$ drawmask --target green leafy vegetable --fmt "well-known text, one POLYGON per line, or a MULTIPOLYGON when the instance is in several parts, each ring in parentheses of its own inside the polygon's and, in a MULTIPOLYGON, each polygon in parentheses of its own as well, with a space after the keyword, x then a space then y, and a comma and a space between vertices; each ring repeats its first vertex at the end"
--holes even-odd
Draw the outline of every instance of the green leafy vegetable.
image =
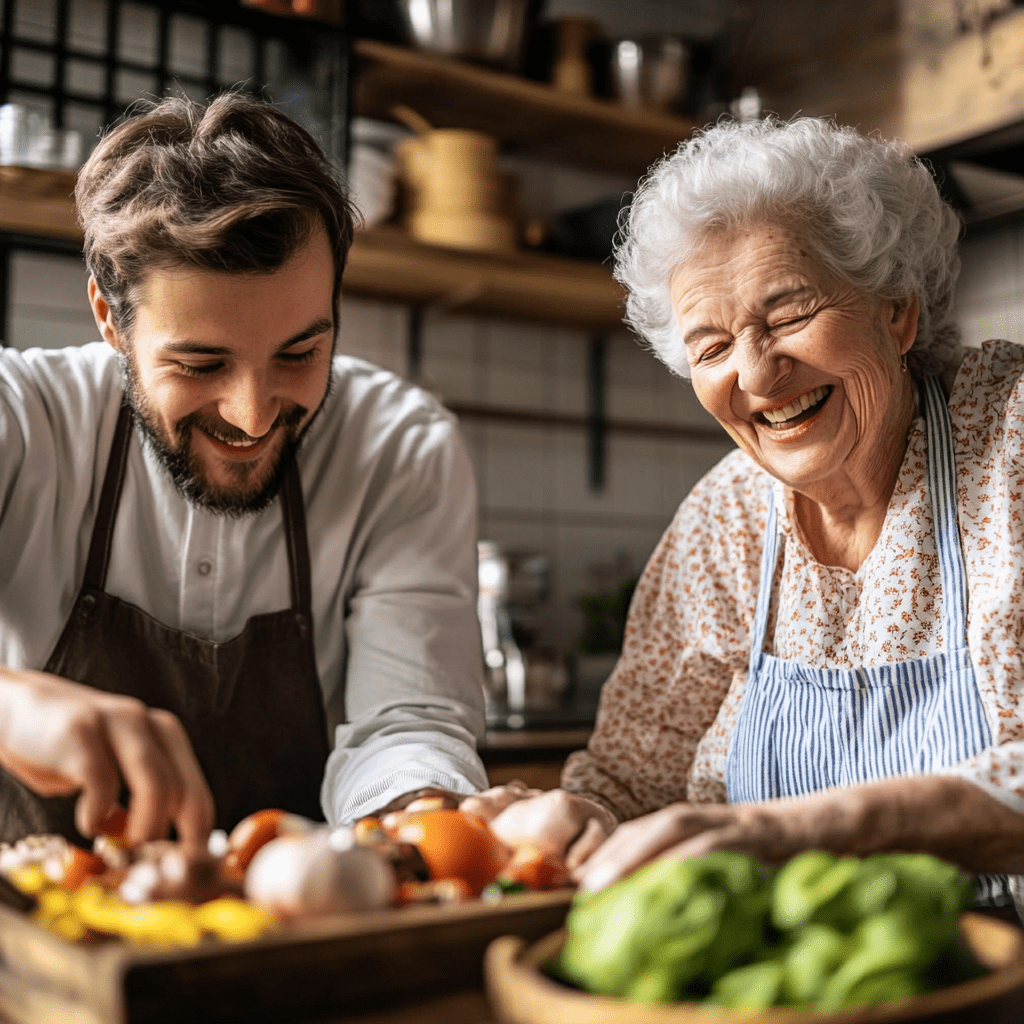
POLYGON ((648 1003, 696 1001, 719 1007, 758 1009, 781 1005, 812 1005, 825 1009, 904 998, 985 973, 961 935, 958 916, 972 904, 973 888, 970 877, 947 863, 926 855, 885 854, 862 859, 813 851, 796 856, 774 872, 743 854, 717 853, 687 860, 655 861, 602 893, 577 895, 567 919, 567 937, 557 969, 558 975, 592 992, 648 1003))

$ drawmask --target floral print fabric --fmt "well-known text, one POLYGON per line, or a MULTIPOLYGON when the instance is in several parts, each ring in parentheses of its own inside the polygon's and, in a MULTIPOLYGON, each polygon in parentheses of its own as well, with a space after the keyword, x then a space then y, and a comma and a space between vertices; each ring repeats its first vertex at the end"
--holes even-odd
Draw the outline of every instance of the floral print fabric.
MULTIPOLYGON (((726 802, 725 758, 745 686, 770 488, 774 488, 783 538, 765 644, 766 652, 816 668, 846 668, 903 661, 942 652, 947 639, 941 635, 942 592, 926 476, 927 445, 921 416, 910 427, 907 450, 877 544, 857 572, 818 563, 805 545, 792 517, 792 495, 741 451, 730 453, 688 495, 652 556, 635 592, 621 658, 603 689, 596 727, 586 750, 571 755, 563 771, 563 787, 598 798, 623 821, 674 802, 726 802)), ((1019 813, 1024 813, 1024 643, 1024 348, 1001 340, 967 351, 949 401, 956 462, 959 527, 968 577, 967 641, 994 743, 990 748, 948 770, 975 783, 1019 813)))

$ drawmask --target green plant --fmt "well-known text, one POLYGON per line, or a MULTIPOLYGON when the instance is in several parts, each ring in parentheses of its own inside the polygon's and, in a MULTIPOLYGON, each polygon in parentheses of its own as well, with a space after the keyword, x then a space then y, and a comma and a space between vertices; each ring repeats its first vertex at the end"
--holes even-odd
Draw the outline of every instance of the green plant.
POLYGON ((583 654, 618 654, 621 650, 630 603, 639 577, 631 577, 616 588, 597 591, 580 598, 578 603, 584 614, 584 630, 579 644, 583 654))

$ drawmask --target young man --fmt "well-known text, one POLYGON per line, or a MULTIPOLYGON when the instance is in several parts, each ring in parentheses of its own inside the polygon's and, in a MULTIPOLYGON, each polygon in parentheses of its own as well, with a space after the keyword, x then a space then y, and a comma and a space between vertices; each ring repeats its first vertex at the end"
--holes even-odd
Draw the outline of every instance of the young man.
POLYGON ((452 417, 430 397, 385 371, 335 353, 341 278, 354 227, 351 206, 314 139, 279 111, 239 93, 201 106, 177 97, 157 103, 107 133, 80 174, 75 196, 84 233, 89 297, 103 341, 81 348, 0 352, 0 833, 0 841, 38 832, 92 835, 118 802, 128 801, 130 841, 164 836, 172 826, 185 843, 203 843, 213 824, 228 828, 256 808, 280 807, 334 822, 403 804, 416 791, 469 794, 487 786, 474 746, 483 729, 479 634, 475 610, 475 497, 471 469, 452 417))

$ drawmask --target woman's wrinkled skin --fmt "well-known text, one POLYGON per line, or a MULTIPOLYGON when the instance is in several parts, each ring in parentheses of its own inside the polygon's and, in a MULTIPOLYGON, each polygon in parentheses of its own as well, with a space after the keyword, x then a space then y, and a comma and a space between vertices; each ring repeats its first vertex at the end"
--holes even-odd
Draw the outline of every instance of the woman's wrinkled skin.
POLYGON ((758 465, 796 492, 797 518, 811 548, 820 561, 856 570, 877 541, 905 450, 907 431, 914 417, 914 396, 910 378, 900 366, 916 335, 918 302, 909 296, 895 302, 857 293, 818 265, 798 233, 781 226, 763 225, 709 238, 699 252, 672 275, 672 294, 696 395, 736 442, 758 465), (765 415, 777 415, 805 396, 814 397, 828 391, 818 404, 783 423, 770 424, 765 415))

